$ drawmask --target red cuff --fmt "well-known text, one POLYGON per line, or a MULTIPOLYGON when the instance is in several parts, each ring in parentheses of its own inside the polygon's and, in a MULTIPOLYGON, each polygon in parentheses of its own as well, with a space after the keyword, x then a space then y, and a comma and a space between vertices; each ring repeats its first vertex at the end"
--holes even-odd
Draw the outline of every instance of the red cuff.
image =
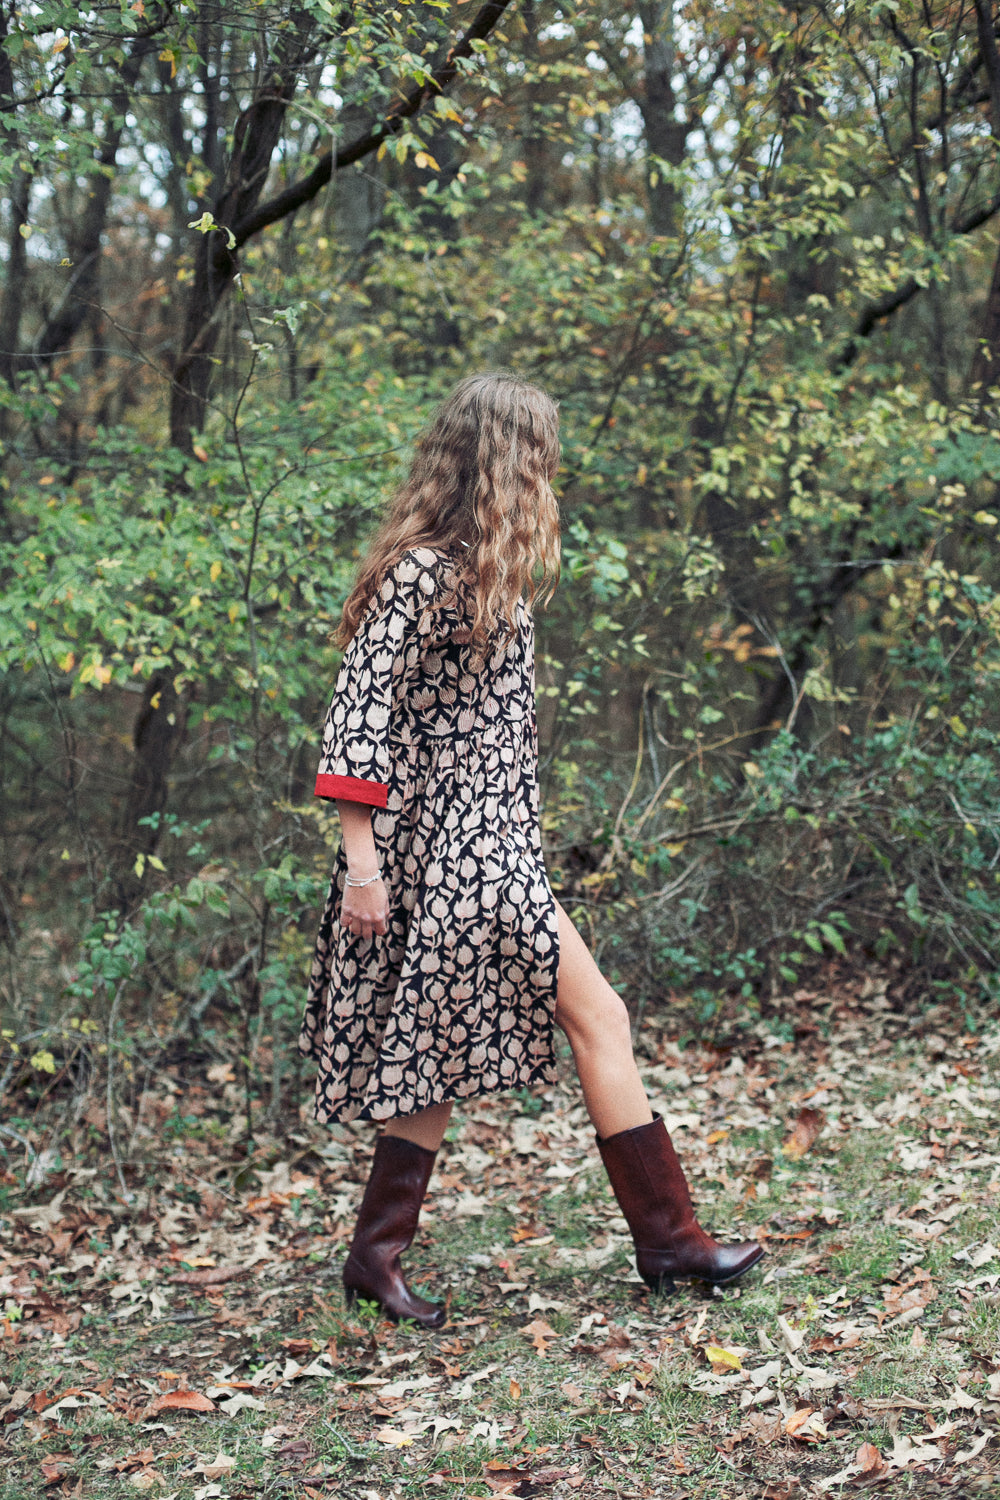
POLYGON ((336 775, 319 773, 316 778, 315 795, 324 799, 353 801, 384 809, 387 805, 388 786, 377 782, 336 775))

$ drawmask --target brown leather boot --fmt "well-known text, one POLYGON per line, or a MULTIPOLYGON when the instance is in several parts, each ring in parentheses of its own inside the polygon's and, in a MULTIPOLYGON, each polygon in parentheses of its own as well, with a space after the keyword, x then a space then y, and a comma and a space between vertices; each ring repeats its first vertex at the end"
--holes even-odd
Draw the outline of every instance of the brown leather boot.
POLYGON ((652 1123, 621 1132, 597 1143, 615 1195, 633 1236, 638 1273, 655 1292, 674 1292, 674 1277, 699 1279, 715 1284, 728 1283, 762 1259, 764 1249, 754 1241, 722 1247, 697 1224, 685 1176, 661 1116, 655 1115, 652 1123))
POLYGON ((382 1134, 377 1142, 371 1171, 357 1221, 354 1237, 342 1274, 348 1305, 360 1298, 376 1302, 391 1321, 412 1320, 429 1329, 441 1327, 447 1318, 444 1307, 416 1296, 406 1284, 399 1257, 409 1248, 416 1230, 421 1207, 437 1154, 405 1139, 382 1134))

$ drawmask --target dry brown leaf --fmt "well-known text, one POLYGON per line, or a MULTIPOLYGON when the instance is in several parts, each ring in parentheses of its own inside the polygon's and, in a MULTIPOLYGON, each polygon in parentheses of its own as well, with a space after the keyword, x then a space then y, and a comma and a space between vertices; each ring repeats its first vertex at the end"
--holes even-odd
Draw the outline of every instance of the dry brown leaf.
POLYGON ((762 1411, 757 1411, 749 1414, 745 1420, 737 1436, 737 1440, 751 1439, 762 1444, 769 1445, 779 1441, 784 1435, 783 1423, 780 1415, 771 1415, 762 1411))
POLYGON ((207 1461, 201 1461, 194 1466, 194 1472, 203 1474, 208 1480, 214 1480, 223 1477, 234 1469, 237 1461, 235 1457, 224 1455, 220 1449, 214 1459, 207 1461))
POLYGON ((249 1278, 253 1273, 249 1267, 221 1266, 178 1273, 169 1278, 173 1283, 196 1287, 211 1287, 249 1278))
POLYGON ((151 1446, 115 1462, 113 1466, 116 1472, 122 1473, 131 1470, 145 1468, 153 1463, 155 1455, 151 1446))
POLYGON ((794 1160, 800 1159, 809 1151, 823 1129, 825 1122, 825 1116, 822 1111, 808 1107, 801 1110, 795 1122, 792 1132, 783 1145, 782 1151, 785 1156, 794 1160))
POLYGON ((66 1453, 51 1453, 45 1455, 41 1458, 40 1462, 45 1488, 60 1483, 70 1475, 74 1462, 73 1455, 66 1453))
POLYGON ((493 1493, 502 1495, 513 1493, 533 1478, 530 1470, 512 1466, 502 1460, 490 1460, 485 1464, 484 1481, 493 1493))
POLYGON ((814 1408, 806 1407, 795 1410, 786 1420, 784 1426, 785 1433, 790 1436, 795 1436, 813 1413, 814 1408))
POLYGON ((509 1393, 512 1400, 519 1400, 521 1395, 521 1386, 517 1381, 512 1379, 509 1385, 509 1393))
POLYGON ((214 1412, 216 1408, 215 1403, 202 1394, 188 1390, 178 1390, 165 1393, 157 1398, 148 1409, 151 1415, 167 1409, 200 1412, 214 1412))
POLYGON ((882 1471, 885 1465, 878 1448, 872 1444, 866 1442, 859 1447, 855 1456, 855 1462, 862 1473, 876 1473, 882 1471))
POLYGON ((560 1336, 542 1319, 535 1318, 530 1324, 524 1326, 521 1331, 528 1337, 539 1354, 544 1357, 548 1349, 548 1343, 560 1336))
POLYGON ((919 1266, 908 1280, 888 1290, 884 1297, 887 1316, 894 1318, 916 1309, 922 1309, 937 1298, 937 1292, 932 1283, 929 1273, 919 1266))
POLYGON ((571 1382, 567 1381, 562 1384, 560 1388, 569 1401, 575 1405, 581 1405, 584 1401, 584 1394, 583 1390, 571 1382))
POLYGON ((284 1443, 277 1451, 277 1457, 282 1460, 285 1466, 302 1465, 312 1460, 315 1455, 315 1449, 308 1438, 298 1438, 284 1443))
POLYGON ((399 1430, 386 1426, 377 1429, 374 1435, 375 1440, 389 1447, 398 1448, 413 1445, 413 1435, 405 1433, 399 1430))

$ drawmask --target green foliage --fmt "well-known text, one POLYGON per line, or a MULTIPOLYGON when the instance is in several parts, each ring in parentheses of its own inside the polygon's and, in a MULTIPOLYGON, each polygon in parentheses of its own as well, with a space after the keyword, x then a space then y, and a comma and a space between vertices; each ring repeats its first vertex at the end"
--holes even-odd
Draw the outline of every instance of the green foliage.
POLYGON ((461 65, 454 85, 405 118, 329 191, 236 246, 219 195, 257 98, 261 47, 276 68, 302 42, 269 168, 268 193, 308 179, 329 146, 369 133, 449 52, 456 18, 443 4, 257 6, 253 16, 149 4, 85 13, 46 0, 7 18, 4 128, 7 352, 0 392, 3 613, 0 617, 2 932, 11 954, 4 999, 12 1042, 59 1064, 74 1053, 64 1008, 107 1031, 115 998, 153 1045, 212 1044, 237 1022, 246 1069, 274 1105, 293 1034, 336 821, 309 802, 318 730, 338 660, 329 640, 365 537, 431 406, 460 373, 502 363, 539 381, 560 400, 563 428, 564 580, 537 636, 546 831, 554 879, 638 1000, 693 990, 707 1017, 727 990, 751 1004, 829 964, 893 962, 974 1017, 997 997, 998 574, 995 557, 1000 434, 979 382, 992 274, 995 158, 982 56, 933 6, 844 7, 836 16, 761 4, 750 19, 699 3, 659 8, 658 36, 600 0, 566 11, 515 7, 461 65), (169 447, 164 374, 182 362, 198 268, 226 253, 236 257, 229 298, 211 309, 215 379, 190 452, 169 447), (653 43, 676 57, 668 101, 648 96, 653 43))

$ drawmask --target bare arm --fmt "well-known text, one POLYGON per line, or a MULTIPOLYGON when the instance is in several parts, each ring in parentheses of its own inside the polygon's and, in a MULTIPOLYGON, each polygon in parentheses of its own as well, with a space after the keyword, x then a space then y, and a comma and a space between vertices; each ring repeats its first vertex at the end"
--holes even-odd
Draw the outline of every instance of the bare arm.
MULTIPOLYGON (((365 880, 379 872, 379 864, 371 822, 371 809, 367 804, 338 800, 336 804, 341 821, 344 847, 346 852, 348 873, 352 879, 365 880)), ((340 919, 343 926, 366 940, 374 934, 384 934, 387 928, 388 908, 387 892, 383 881, 379 879, 361 888, 346 886, 342 901, 340 919)))

